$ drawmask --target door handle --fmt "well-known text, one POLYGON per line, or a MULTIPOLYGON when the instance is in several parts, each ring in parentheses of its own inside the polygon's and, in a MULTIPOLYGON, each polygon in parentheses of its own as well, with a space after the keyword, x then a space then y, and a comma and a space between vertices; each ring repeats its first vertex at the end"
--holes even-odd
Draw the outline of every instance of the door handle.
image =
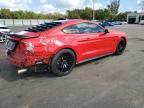
POLYGON ((91 40, 91 38, 84 38, 81 40, 91 40))
POLYGON ((78 41, 78 42, 91 41, 96 39, 92 38, 86 37, 88 38, 83 38, 78 41))

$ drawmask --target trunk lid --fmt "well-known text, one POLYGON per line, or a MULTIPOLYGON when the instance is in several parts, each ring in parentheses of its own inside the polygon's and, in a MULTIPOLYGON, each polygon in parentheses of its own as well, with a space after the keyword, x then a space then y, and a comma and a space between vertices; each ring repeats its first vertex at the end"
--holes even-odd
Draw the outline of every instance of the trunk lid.
POLYGON ((19 39, 17 40, 21 39, 24 39, 35 38, 40 36, 40 33, 39 32, 33 33, 35 32, 22 31, 17 33, 11 34, 10 33, 10 38, 16 38, 16 40, 19 39))
POLYGON ((19 45, 21 41, 21 40, 25 39, 36 38, 40 36, 40 33, 39 32, 35 33, 26 31, 22 31, 14 34, 10 34, 6 43, 5 46, 8 50, 13 51, 17 48, 15 47, 19 47, 21 45, 19 45))

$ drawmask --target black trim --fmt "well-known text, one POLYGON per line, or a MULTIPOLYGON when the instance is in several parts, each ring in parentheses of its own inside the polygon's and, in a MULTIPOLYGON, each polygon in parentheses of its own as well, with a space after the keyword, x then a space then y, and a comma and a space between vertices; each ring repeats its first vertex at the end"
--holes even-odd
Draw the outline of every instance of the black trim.
POLYGON ((63 24, 62 22, 48 22, 50 23, 46 23, 34 26, 25 30, 25 31, 34 32, 40 32, 53 28, 57 26, 59 26, 63 24))
POLYGON ((34 36, 32 37, 23 35, 15 34, 8 34, 8 36, 13 37, 17 37, 23 39, 35 38, 39 36, 34 36))
POLYGON ((5 46, 8 50, 13 52, 13 50, 14 52, 19 42, 14 40, 8 39, 10 40, 7 40, 6 44, 5 42, 5 46), (15 45, 13 49, 9 49, 7 46, 7 41, 8 42, 11 41, 15 43, 15 45))
POLYGON ((28 36, 21 35, 17 34, 9 34, 9 36, 13 36, 21 38, 28 38, 28 36))

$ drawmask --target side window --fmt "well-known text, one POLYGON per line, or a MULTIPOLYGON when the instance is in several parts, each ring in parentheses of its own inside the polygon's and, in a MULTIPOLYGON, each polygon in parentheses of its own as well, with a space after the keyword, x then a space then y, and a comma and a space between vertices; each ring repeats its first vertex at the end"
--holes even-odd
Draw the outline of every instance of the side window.
POLYGON ((104 29, 98 25, 96 24, 85 22, 84 23, 74 24, 76 25, 69 26, 63 29, 62 31, 68 34, 80 34, 91 33, 104 32, 104 29))
POLYGON ((77 27, 79 31, 81 34, 84 33, 90 33, 91 29, 89 28, 88 23, 81 23, 77 24, 77 27))
POLYGON ((104 32, 104 29, 97 25, 92 23, 79 23, 81 24, 77 24, 77 27, 80 33, 91 33, 104 32))
POLYGON ((79 31, 76 25, 72 25, 72 26, 67 27, 63 29, 63 32, 70 34, 78 34, 79 32, 79 31))

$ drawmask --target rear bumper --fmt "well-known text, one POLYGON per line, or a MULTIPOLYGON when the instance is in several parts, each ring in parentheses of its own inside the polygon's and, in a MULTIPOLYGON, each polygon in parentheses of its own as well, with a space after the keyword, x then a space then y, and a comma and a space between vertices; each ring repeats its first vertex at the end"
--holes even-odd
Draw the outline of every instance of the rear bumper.
POLYGON ((29 59, 31 58, 23 59, 23 60, 10 57, 7 57, 7 58, 10 62, 10 63, 15 65, 20 68, 24 68, 29 67, 36 65, 43 64, 48 64, 49 61, 48 57, 47 59, 35 59, 33 58, 29 59))
POLYGON ((22 68, 27 67, 27 65, 26 67, 27 63, 18 59, 11 57, 7 56, 8 61, 10 61, 10 63, 20 68, 22 68))
POLYGON ((26 56, 26 55, 21 57, 17 56, 14 54, 8 51, 6 53, 8 61, 10 61, 10 63, 20 68, 25 68, 37 65, 42 64, 48 64, 50 56, 45 58, 43 57, 28 56, 26 56))
POLYGON ((14 64, 17 68, 17 73, 20 74, 27 72, 32 72, 30 71, 35 72, 47 71, 48 69, 48 64, 49 62, 48 59, 46 63, 45 60, 45 59, 40 60, 36 60, 36 62, 33 58, 33 60, 29 60, 32 62, 28 62, 26 59, 25 62, 18 60, 20 59, 16 59, 9 57, 8 58, 8 59, 13 66, 14 64))
POLYGON ((9 50, 7 49, 6 51, 7 59, 11 64, 16 66, 17 68, 17 73, 19 74, 31 71, 34 72, 38 72, 45 71, 48 66, 49 61, 52 55, 51 54, 43 55, 45 54, 41 55, 40 54, 40 53, 33 54, 29 54, 28 52, 28 54, 24 52, 19 52, 19 49, 17 49, 14 51, 9 50))

